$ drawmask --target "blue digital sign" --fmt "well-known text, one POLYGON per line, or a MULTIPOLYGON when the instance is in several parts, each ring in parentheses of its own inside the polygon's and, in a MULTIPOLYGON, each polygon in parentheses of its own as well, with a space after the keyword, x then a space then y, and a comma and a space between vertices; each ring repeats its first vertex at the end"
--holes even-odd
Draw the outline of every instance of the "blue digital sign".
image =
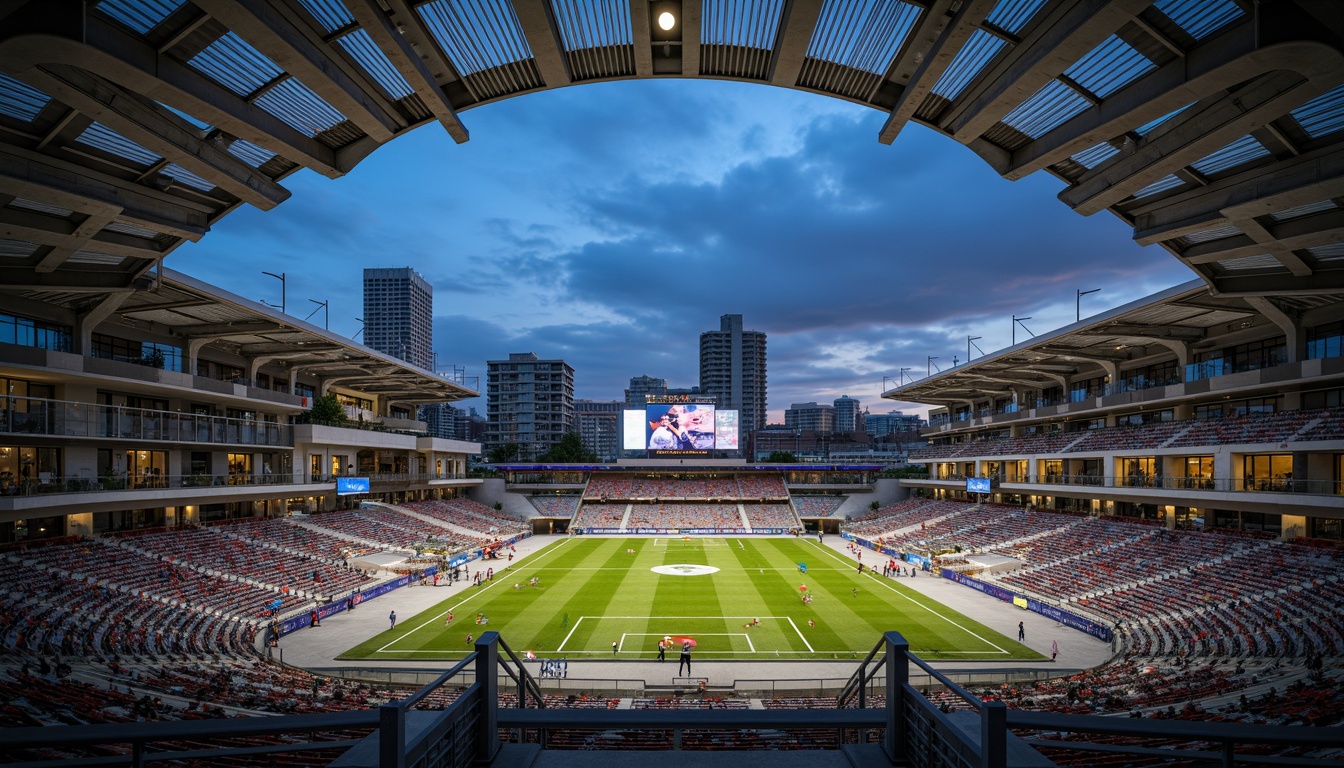
POLYGON ((991 478, 986 478, 968 477, 966 480, 966 491, 969 493, 979 493, 986 494, 991 493, 991 478))
POLYGON ((338 477, 336 480, 336 491, 337 495, 345 495, 366 494, 370 492, 371 486, 370 479, 366 477, 338 477))

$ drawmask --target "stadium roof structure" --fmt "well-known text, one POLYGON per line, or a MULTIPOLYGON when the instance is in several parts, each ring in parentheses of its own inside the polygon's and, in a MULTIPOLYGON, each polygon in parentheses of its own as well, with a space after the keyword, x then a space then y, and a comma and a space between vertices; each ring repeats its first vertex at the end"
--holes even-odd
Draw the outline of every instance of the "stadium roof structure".
POLYGON ((203 238, 213 223, 243 202, 268 210, 290 196, 280 182, 302 167, 338 178, 381 145, 428 122, 437 122, 459 143, 469 138, 461 112, 506 98, 588 82, 661 77, 724 79, 794 88, 869 106, 889 116, 876 139, 890 143, 911 120, 963 143, 1009 180, 1043 170, 1067 182, 1060 200, 1085 216, 1107 209, 1131 225, 1136 242, 1159 245, 1192 268, 1215 294, 1278 297, 1344 290, 1344 4, 1323 0, 724 0, 13 0, 0 4, 0 284, 65 291, 99 291, 137 286, 178 244, 203 238))
MULTIPOLYGON (((1267 297, 1214 295, 1202 281, 1194 280, 983 356, 903 386, 884 391, 883 398, 943 406, 972 405, 987 398, 1012 396, 1014 388, 1044 390, 1053 387, 1066 388, 1070 380, 1089 374, 1118 382, 1126 361, 1147 356, 1155 349, 1174 352, 1179 366, 1193 362, 1195 352, 1210 349, 1227 333, 1254 326, 1278 326, 1281 333, 1296 339, 1301 334, 1293 320, 1308 313, 1328 314, 1332 320, 1344 317, 1344 296, 1334 295, 1267 297)), ((1153 389, 1154 397, 1163 393, 1163 388, 1153 389)))
POLYGON ((116 314, 123 322, 177 339, 189 355, 206 346, 218 347, 248 360, 255 369, 266 363, 280 363, 291 371, 319 375, 325 384, 346 387, 365 394, 385 396, 391 401, 410 405, 454 401, 477 396, 476 392, 439 375, 346 339, 339 335, 163 267, 152 274, 153 290, 126 290, 98 295, 31 288, 0 286, 0 304, 11 307, 30 300, 64 308, 73 316, 106 318, 116 314))

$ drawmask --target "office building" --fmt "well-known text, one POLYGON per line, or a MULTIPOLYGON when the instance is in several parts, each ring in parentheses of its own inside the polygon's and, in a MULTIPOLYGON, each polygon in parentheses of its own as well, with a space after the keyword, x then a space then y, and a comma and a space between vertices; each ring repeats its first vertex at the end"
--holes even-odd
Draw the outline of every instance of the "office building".
POLYGON ((721 315, 720 330, 703 332, 700 338, 700 389, 702 394, 715 397, 718 409, 735 409, 739 411, 739 439, 745 451, 749 435, 765 425, 767 400, 766 333, 743 330, 743 316, 739 314, 721 315))
POLYGON ((925 421, 917 415, 908 414, 896 410, 883 414, 864 413, 863 430, 869 435, 875 437, 882 437, 895 433, 910 433, 916 437, 919 430, 925 425, 925 421))
POLYGON ((510 353, 507 360, 487 361, 487 431, 484 443, 487 452, 496 447, 513 444, 518 446, 517 459, 523 461, 534 460, 555 445, 574 425, 574 369, 561 359, 539 359, 535 353, 510 353))
POLYGON ((836 432, 836 408, 831 405, 819 404, 815 402, 794 403, 785 412, 785 427, 790 430, 797 431, 809 431, 817 433, 831 433, 836 432))

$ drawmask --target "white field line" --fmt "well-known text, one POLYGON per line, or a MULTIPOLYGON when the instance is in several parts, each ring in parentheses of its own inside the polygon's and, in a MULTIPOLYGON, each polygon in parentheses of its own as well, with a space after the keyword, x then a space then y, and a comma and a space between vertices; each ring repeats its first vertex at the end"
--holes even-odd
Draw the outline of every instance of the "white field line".
POLYGON ((743 634, 742 636, 745 638, 749 648, 749 652, 755 653, 754 645, 751 639, 749 634, 743 634))
POLYGON ((789 623, 810 652, 815 652, 813 648, 797 626, 793 621, 791 617, 786 617, 789 623))
POLYGON ((573 634, 577 629, 578 625, 585 617, 581 616, 575 621, 573 626, 562 641, 560 645, 556 648, 556 653, 560 652, 568 642, 573 634))
MULTIPOLYGON (((883 579, 873 574, 868 569, 864 573, 898 596, 903 598, 922 609, 936 616, 945 622, 967 633, 994 649, 999 653, 1007 655, 1009 652, 965 627, 939 613, 933 608, 903 593, 890 584, 888 579, 883 579)), ((843 561, 843 557, 837 552, 814 542, 815 546, 830 555, 843 561)), ((971 651, 950 652, 951 653, 971 654, 977 652, 971 651)), ((854 570, 857 571, 857 564, 854 570)))
MULTIPOLYGON (((497 583, 492 581, 479 588, 467 587, 471 594, 450 607, 447 611, 442 612, 413 628, 409 631, 377 649, 372 653, 405 653, 413 651, 392 651, 388 649, 418 631, 424 628, 436 623, 450 612, 454 611, 499 584, 505 583, 506 579, 497 583)), ((567 538, 534 555, 537 560, 551 554, 573 539, 567 538)), ((511 571, 515 573, 521 573, 533 567, 530 560, 520 562, 518 571, 511 571)), ((535 570, 542 570, 539 566, 535 570)))

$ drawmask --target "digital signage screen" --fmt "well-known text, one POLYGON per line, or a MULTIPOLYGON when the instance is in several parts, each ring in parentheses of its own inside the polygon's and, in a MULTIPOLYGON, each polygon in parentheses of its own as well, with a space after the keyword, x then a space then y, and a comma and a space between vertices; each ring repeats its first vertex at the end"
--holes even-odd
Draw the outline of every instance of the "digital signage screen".
POLYGON ((966 491, 969 493, 980 493, 987 494, 992 492, 991 482, 991 478, 986 478, 968 477, 966 480, 966 491))
POLYGON ((622 428, 622 449, 629 451, 641 451, 646 449, 647 426, 645 420, 645 412, 641 410, 626 410, 621 413, 623 417, 622 428))
POLYGON ((720 450, 737 450, 739 446, 739 412, 735 410, 715 410, 715 447, 720 450))
POLYGON ((715 409, 712 404, 698 403, 678 403, 674 404, 648 404, 645 410, 645 446, 650 453, 704 452, 715 448, 715 409))
POLYGON ((346 495, 365 494, 369 493, 371 488, 370 479, 367 477, 338 477, 336 480, 336 491, 337 495, 346 495))

